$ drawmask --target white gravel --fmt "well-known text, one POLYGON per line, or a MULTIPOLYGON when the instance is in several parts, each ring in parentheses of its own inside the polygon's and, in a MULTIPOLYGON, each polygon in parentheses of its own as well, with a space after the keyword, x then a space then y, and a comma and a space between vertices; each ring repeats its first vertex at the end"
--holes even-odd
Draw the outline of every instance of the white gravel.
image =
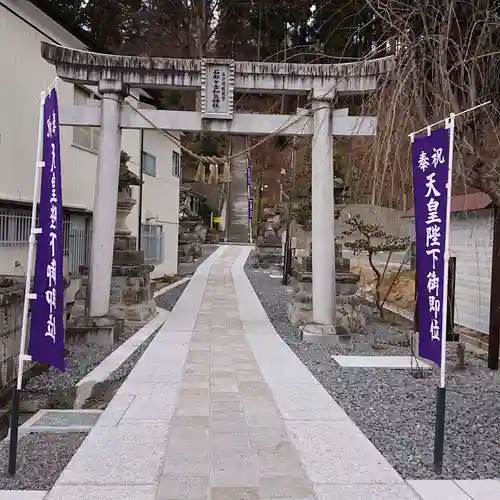
MULTIPOLYGON (((286 313, 286 305, 289 295, 286 288, 262 271, 253 269, 247 263, 246 272, 270 319, 279 334, 325 388, 401 475, 406 479, 438 479, 432 468, 436 380, 438 375, 434 369, 426 378, 416 378, 407 370, 363 369, 341 368, 331 360, 331 354, 384 355, 409 355, 411 349, 393 344, 406 339, 411 330, 404 327, 393 327, 372 321, 370 327, 376 334, 378 345, 374 350, 372 343, 359 342, 350 347, 315 345, 300 341, 299 329, 289 323, 286 313)), ((476 479, 499 478, 500 472, 500 374, 487 370, 485 360, 466 354, 466 372, 457 372, 454 348, 448 348, 448 362, 444 470, 441 479, 476 479)))

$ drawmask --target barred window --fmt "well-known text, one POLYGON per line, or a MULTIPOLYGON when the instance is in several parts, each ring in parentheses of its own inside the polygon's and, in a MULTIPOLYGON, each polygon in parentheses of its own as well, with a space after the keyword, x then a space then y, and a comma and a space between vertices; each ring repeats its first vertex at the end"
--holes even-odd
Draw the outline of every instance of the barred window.
POLYGON ((28 244, 29 240, 31 224, 31 211, 19 209, 21 210, 6 210, 0 211, 0 246, 23 246, 28 244))
POLYGON ((164 260, 164 233, 162 225, 142 224, 142 249, 144 252, 144 259, 146 264, 154 265, 161 264, 164 260))

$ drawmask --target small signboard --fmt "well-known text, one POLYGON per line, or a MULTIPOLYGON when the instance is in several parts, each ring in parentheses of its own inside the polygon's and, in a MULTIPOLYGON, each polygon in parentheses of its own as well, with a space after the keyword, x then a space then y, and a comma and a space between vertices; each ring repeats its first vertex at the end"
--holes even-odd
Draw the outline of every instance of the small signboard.
POLYGON ((232 120, 234 112, 234 61, 230 60, 208 59, 201 60, 201 108, 202 118, 207 119, 217 119, 232 120))
POLYGON ((221 223, 221 217, 214 217, 213 220, 214 223, 221 223))
POLYGON ((251 220, 253 217, 253 198, 250 198, 248 201, 248 218, 251 220))

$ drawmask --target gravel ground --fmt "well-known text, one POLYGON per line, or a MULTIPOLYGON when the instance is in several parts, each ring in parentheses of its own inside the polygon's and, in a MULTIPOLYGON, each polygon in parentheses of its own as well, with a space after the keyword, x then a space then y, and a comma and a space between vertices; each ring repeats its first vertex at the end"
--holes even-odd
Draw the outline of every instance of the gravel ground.
POLYGON ((134 334, 140 327, 126 327, 115 343, 110 346, 104 346, 95 344, 81 345, 73 345, 67 346, 66 363, 66 372, 60 372, 52 367, 46 371, 30 379, 27 383, 25 389, 25 399, 35 399, 41 396, 49 396, 51 407, 62 408, 72 408, 74 397, 74 390, 76 383, 91 371, 112 352, 134 334))
POLYGON ((169 311, 172 311, 175 305, 187 286, 189 281, 169 290, 155 298, 156 306, 160 307, 169 311))
POLYGON ((111 400, 123 382, 135 366, 142 355, 153 340, 157 333, 156 331, 152 336, 139 347, 130 357, 126 359, 123 364, 111 373, 111 374, 104 382, 96 384, 93 389, 91 397, 85 403, 84 408, 89 409, 105 409, 107 405, 111 400))
POLYGON ((404 344, 410 332, 407 328, 390 326, 373 321, 369 328, 376 334, 376 349, 370 342, 359 342, 350 347, 336 346, 320 346, 300 341, 299 329, 291 325, 287 318, 286 307, 291 292, 262 270, 256 270, 247 265, 246 272, 270 319, 279 334, 325 388, 399 473, 406 479, 483 479, 500 477, 500 374, 489 371, 484 360, 466 353, 466 371, 458 371, 456 365, 457 359, 453 347, 448 347, 448 359, 445 450, 443 474, 438 477, 432 470, 436 381, 439 374, 434 370, 424 378, 416 378, 407 370, 359 369, 343 369, 330 360, 332 354, 381 355, 410 355, 410 348, 395 344, 404 344))
POLYGON ((17 490, 49 490, 54 484, 86 436, 86 433, 43 433, 33 433, 19 440, 17 471, 15 478, 10 477, 7 472, 8 454, 8 442, 0 442, 0 490, 12 489, 17 490))

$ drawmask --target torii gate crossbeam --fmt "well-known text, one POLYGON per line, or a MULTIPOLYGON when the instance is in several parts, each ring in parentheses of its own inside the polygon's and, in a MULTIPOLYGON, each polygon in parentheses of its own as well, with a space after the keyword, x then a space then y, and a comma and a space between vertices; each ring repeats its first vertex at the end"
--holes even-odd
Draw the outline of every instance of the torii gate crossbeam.
MULTIPOLYGON (((313 259, 313 318, 315 323, 332 327, 327 331, 334 334, 336 318, 335 295, 333 135, 373 135, 376 121, 373 117, 348 117, 346 110, 332 110, 332 99, 338 94, 354 94, 374 91, 380 77, 392 68, 391 57, 362 62, 327 65, 247 62, 211 59, 193 60, 110 55, 75 50, 42 42, 42 57, 55 66, 58 76, 65 81, 97 86, 103 99, 100 109, 89 107, 62 107, 60 124, 100 126, 100 142, 94 211, 90 276, 90 315, 94 317, 107 316, 109 309, 109 293, 111 280, 121 137, 122 128, 152 128, 151 124, 122 103, 130 87, 196 89, 201 91, 201 113, 167 111, 139 110, 161 129, 192 131, 210 130, 235 134, 261 134, 312 135, 312 237, 313 259), (303 93, 311 99, 311 111, 299 113, 299 117, 234 113, 234 91, 247 92, 303 93)), ((328 340, 322 333, 309 339, 323 342, 328 340)))
MULTIPOLYGON (((268 115, 249 113, 235 113, 232 120, 213 120, 204 124, 201 112, 188 111, 158 110, 140 109, 141 113, 144 117, 128 106, 124 106, 121 111, 120 124, 121 129, 153 129, 158 128, 163 130, 187 132, 198 132, 202 129, 207 132, 232 134, 237 135, 266 135, 311 136, 313 132, 313 124, 312 115, 308 110, 301 111, 296 115, 268 115)), ((348 109, 338 109, 332 111, 332 136, 369 136, 374 135, 376 128, 376 117, 369 117, 347 116, 348 109)), ((101 111, 98 106, 60 106, 60 124, 64 126, 82 126, 101 127, 101 111)))

